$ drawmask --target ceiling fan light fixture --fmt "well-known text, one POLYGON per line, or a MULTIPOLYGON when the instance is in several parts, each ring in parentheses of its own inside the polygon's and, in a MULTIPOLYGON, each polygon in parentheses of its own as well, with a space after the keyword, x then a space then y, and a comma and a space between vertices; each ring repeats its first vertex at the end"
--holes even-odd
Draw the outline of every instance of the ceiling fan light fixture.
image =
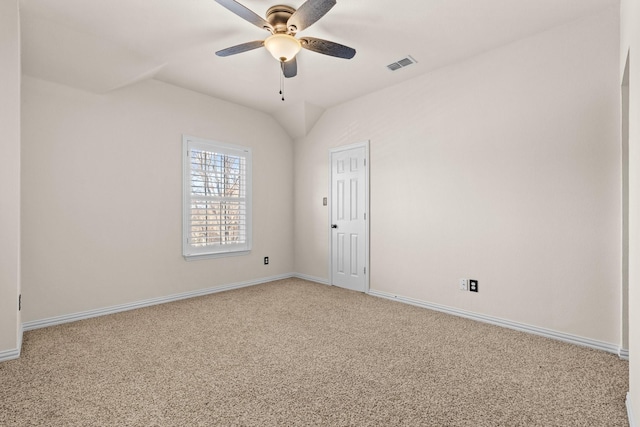
POLYGON ((299 41, 292 36, 287 34, 273 34, 264 41, 264 46, 278 62, 286 62, 292 60, 301 49, 301 45, 299 41))

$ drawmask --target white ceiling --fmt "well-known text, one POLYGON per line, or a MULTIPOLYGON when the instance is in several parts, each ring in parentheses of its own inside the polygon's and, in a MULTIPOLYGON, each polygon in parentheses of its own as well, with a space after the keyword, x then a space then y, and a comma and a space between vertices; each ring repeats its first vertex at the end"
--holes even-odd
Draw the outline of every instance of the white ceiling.
MULTIPOLYGON (((298 56, 298 76, 285 81, 285 102, 279 96, 279 65, 263 48, 228 57, 216 57, 215 51, 248 41, 264 39, 269 33, 252 25, 211 0, 21 0, 22 58, 24 74, 97 93, 105 93, 145 79, 151 78, 260 110, 273 115, 293 137, 305 135, 325 109, 367 93, 381 89, 488 50, 619 4, 617 0, 337 0, 336 6, 319 21, 299 34, 334 41, 355 48, 358 54, 350 61, 303 50, 298 56), (409 54, 419 62, 393 73, 385 66, 402 58, 409 54)), ((263 17, 270 6, 284 4, 298 8, 305 0, 239 0, 247 7, 263 17)))

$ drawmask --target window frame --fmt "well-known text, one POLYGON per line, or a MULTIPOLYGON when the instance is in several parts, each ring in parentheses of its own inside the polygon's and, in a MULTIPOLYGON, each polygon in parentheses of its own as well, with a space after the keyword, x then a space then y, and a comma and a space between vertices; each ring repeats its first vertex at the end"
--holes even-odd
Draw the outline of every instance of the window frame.
POLYGON ((252 248, 252 149, 248 147, 195 137, 183 135, 183 206, 182 220, 183 224, 182 237, 182 253, 185 260, 189 261, 193 260, 246 255, 250 253, 252 248), (219 154, 243 157, 245 161, 245 242, 241 244, 194 246, 189 241, 191 230, 191 203, 193 198, 192 194, 191 169, 191 149, 201 150, 219 154))

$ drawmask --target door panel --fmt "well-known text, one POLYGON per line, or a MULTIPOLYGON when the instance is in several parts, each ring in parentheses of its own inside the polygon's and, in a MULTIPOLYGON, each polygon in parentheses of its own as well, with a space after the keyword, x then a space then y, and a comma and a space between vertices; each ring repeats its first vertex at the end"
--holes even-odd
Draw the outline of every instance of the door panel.
POLYGON ((344 274, 344 233, 337 233, 337 238, 336 257, 337 255, 336 271, 341 274, 344 274))
POLYGON ((331 250, 331 283, 351 290, 366 291, 368 282, 365 277, 366 259, 368 251, 367 245, 366 194, 367 189, 366 162, 367 151, 365 145, 354 148, 332 151, 331 156, 331 250))

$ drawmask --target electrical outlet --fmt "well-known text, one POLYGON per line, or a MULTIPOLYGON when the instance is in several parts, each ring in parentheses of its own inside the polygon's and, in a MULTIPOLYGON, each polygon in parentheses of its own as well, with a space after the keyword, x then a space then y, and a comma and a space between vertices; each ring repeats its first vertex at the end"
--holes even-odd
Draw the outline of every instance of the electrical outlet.
POLYGON ((268 265, 269 263, 269 257, 264 257, 264 265, 268 265))
POLYGON ((474 292, 478 292, 478 280, 472 279, 470 280, 469 281, 469 291, 474 292))
POLYGON ((468 279, 460 279, 459 282, 459 290, 463 291, 467 291, 468 289, 468 279))

